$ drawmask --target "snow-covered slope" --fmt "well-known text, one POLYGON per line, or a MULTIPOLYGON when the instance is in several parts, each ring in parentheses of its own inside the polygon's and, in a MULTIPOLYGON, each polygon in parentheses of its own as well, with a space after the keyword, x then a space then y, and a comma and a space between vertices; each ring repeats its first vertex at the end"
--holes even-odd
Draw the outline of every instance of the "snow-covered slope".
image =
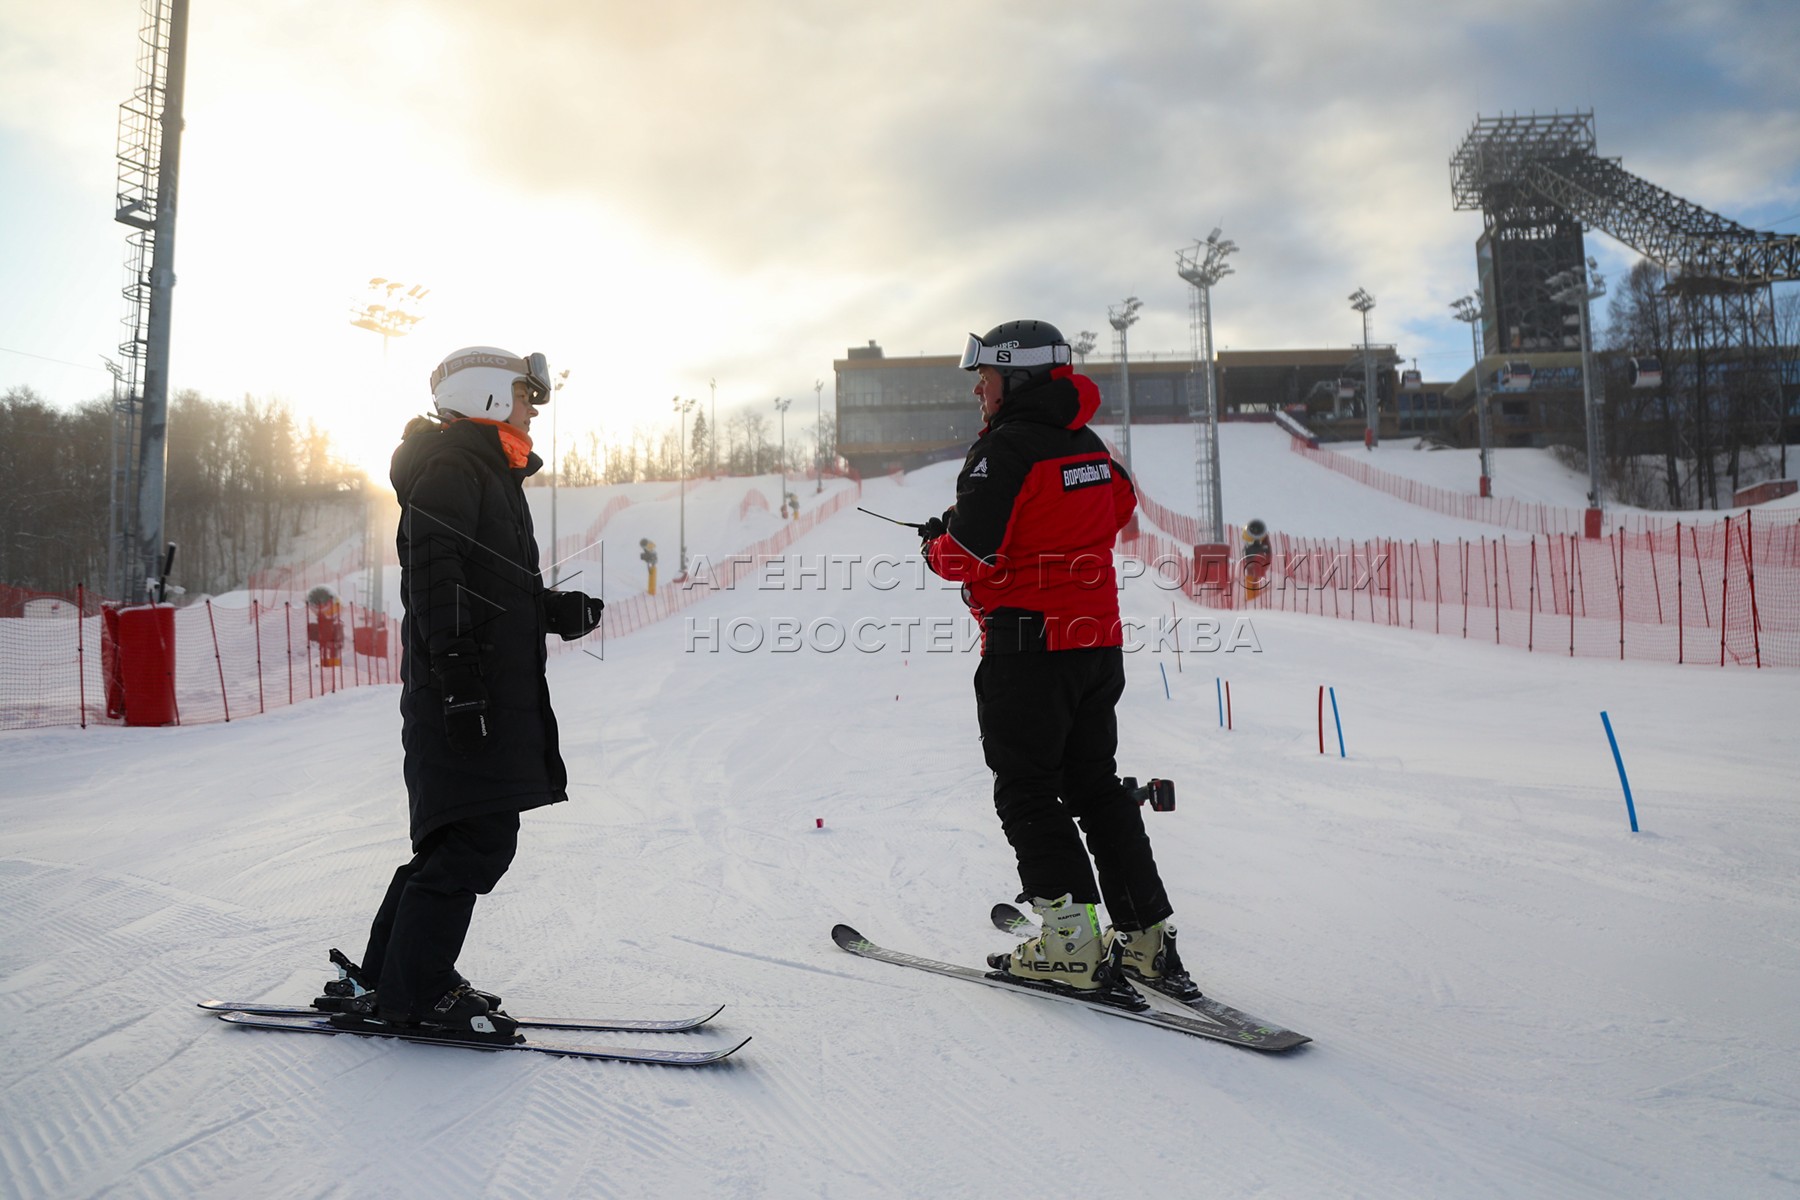
MULTIPOLYGON (((1310 1034, 1315 1043, 1275 1058, 848 957, 827 936, 840 919, 893 947, 969 962, 1009 944, 984 915, 1017 887, 977 743, 959 600, 919 572, 908 531, 847 512, 796 544, 780 586, 738 586, 648 630, 552 663, 573 801, 528 815, 515 868, 479 909, 461 967, 520 1011, 668 1015, 726 1001, 714 1028, 670 1040, 697 1047, 755 1035, 730 1065, 696 1072, 233 1030, 188 1006, 205 995, 297 1000, 318 986, 332 944, 357 954, 386 877, 406 853, 394 692, 368 688, 230 726, 0 735, 0 1192, 21 1197, 964 1197, 1023 1195, 1269 1197, 1788 1197, 1799 1191, 1800 1098, 1791 1064, 1800 1036, 1800 819, 1793 674, 1557 659, 1344 622, 1259 612, 1232 653, 1134 652, 1121 713, 1121 771, 1176 779, 1178 810, 1147 817, 1193 969, 1209 992, 1310 1034), (1335 687, 1349 757, 1317 753, 1317 688, 1335 687), (1644 832, 1631 835, 1599 712, 1617 729, 1644 832), (1233 731, 1218 725, 1218 681, 1232 684, 1233 731)), ((1383 497, 1378 512, 1272 442, 1269 486, 1239 512, 1310 533, 1406 533, 1441 519, 1383 497)), ((865 486, 871 509, 920 518, 944 507, 955 466, 865 486)), ((1128 616, 1151 623, 1181 603, 1139 579, 1123 595, 1128 616)), ((1170 497, 1192 484, 1145 460, 1139 473, 1170 497)), ((1228 473, 1248 463, 1228 429, 1228 473)))

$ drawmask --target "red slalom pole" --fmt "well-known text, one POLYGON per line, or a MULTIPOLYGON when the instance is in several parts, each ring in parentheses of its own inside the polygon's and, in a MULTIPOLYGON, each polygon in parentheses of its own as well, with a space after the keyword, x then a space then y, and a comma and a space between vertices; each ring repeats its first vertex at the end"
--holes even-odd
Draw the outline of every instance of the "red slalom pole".
POLYGON ((1322 723, 1325 694, 1325 685, 1320 685, 1318 691, 1318 709, 1317 713, 1318 729, 1318 745, 1320 754, 1324 755, 1323 723, 1322 723))

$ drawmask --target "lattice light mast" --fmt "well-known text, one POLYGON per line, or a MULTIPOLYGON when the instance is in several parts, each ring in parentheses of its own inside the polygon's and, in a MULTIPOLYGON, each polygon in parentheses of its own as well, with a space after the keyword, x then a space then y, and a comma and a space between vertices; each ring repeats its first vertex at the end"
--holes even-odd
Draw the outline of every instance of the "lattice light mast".
POLYGON ((1195 478, 1197 518, 1201 530, 1216 545, 1224 542, 1218 435, 1220 413, 1210 303, 1210 289, 1235 269, 1224 260, 1238 249, 1234 241, 1221 238, 1221 230, 1215 227, 1205 240, 1197 240, 1193 247, 1177 252, 1177 274, 1190 285, 1190 328, 1193 359, 1190 374, 1190 412, 1195 428, 1195 478))
POLYGON ((1579 322, 1579 345, 1581 361, 1587 441, 1587 453, 1590 482, 1589 502, 1591 511, 1599 511, 1603 506, 1600 471, 1602 453, 1600 416, 1595 400, 1592 384, 1589 309, 1591 301, 1606 294, 1604 278, 1597 272, 1595 260, 1588 258, 1585 270, 1577 266, 1553 276, 1545 282, 1553 299, 1576 308, 1579 322))
POLYGON ((1141 302, 1136 296, 1127 298, 1118 305, 1108 307, 1108 320, 1115 333, 1118 357, 1119 385, 1123 419, 1122 430, 1122 450, 1127 474, 1132 472, 1131 441, 1131 400, 1128 358, 1128 328, 1137 321, 1141 302))
POLYGON ((1455 318, 1469 324, 1474 358, 1473 377, 1479 447, 1479 495, 1484 498, 1491 495, 1491 469, 1489 416, 1486 396, 1483 391, 1482 350, 1482 333, 1480 327, 1487 315, 1476 295, 1467 295, 1452 302, 1455 318))
POLYGON ((1097 343, 1097 334, 1093 331, 1080 331, 1071 347, 1073 353, 1079 363, 1084 364, 1086 356, 1093 351, 1097 343))
POLYGON ((1348 298, 1352 307, 1361 313, 1363 328, 1362 359, 1366 421, 1365 444, 1371 448, 1379 443, 1378 400, 1369 337, 1369 313, 1375 306, 1376 300, 1360 287, 1348 298))
POLYGON ((114 408, 113 506, 110 519, 114 576, 109 582, 113 595, 127 601, 159 600, 164 516, 170 336, 172 317, 173 268, 188 21, 188 0, 145 0, 138 58, 139 82, 131 98, 120 106, 116 221, 134 228, 128 237, 125 323, 131 336, 120 345, 126 388, 114 408))

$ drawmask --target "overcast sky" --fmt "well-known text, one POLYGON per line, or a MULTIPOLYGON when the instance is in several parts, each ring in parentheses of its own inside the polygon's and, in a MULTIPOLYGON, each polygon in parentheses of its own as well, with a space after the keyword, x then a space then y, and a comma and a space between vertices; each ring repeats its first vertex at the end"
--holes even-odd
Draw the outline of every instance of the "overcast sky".
MULTIPOLYGON (((1175 273, 1175 252, 1218 226, 1242 248, 1213 299, 1220 348, 1347 346, 1361 337, 1349 292, 1373 292, 1372 334, 1442 380, 1467 370, 1469 337, 1447 306, 1472 288, 1480 214, 1451 209, 1447 160, 1479 115, 1592 108, 1602 155, 1688 199, 1755 228, 1800 231, 1800 6, 1795 0, 1431 0, 1280 0, 854 4, 839 0, 510 0, 192 0, 174 303, 173 383, 219 397, 284 397, 365 461, 383 458, 406 415, 427 407, 429 368, 462 344, 542 351, 572 375, 558 405, 560 436, 667 422, 674 394, 730 406, 791 396, 790 436, 812 423, 815 380, 831 405, 831 361, 872 338, 893 355, 958 352, 965 334, 1025 315, 1108 334, 1106 306, 1134 294, 1145 302, 1132 355, 1188 353, 1187 290, 1175 273), (429 287, 415 333, 390 345, 347 320, 370 276, 429 287)), ((113 222, 118 106, 134 89, 142 11, 136 0, 0 0, 0 388, 22 383, 67 404, 109 391, 101 360, 122 340, 124 227, 113 222)), ((1589 248, 1613 276, 1635 257, 1603 234, 1589 248)))

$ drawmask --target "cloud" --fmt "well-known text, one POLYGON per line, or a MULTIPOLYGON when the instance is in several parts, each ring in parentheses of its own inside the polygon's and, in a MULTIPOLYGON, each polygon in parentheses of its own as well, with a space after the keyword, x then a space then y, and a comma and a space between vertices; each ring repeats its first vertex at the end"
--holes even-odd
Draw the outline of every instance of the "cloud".
MULTIPOLYGON (((1374 336, 1455 368, 1467 355, 1467 329, 1448 318, 1448 299, 1471 289, 1479 214, 1451 209, 1447 160, 1479 114, 1592 107, 1604 152, 1654 183, 1732 216, 1800 194, 1800 88, 1791 69, 1800 16, 1793 3, 1520 0, 1503 8, 1406 0, 1353 5, 1317 0, 1129 0, 1102 6, 1055 0, 1026 8, 919 0, 905 6, 786 0, 765 3, 419 0, 375 6, 323 0, 304 6, 200 6, 195 13, 182 283, 200 312, 229 313, 222 269, 282 277, 313 306, 372 272, 411 273, 439 288, 429 338, 523 336, 661 403, 714 377, 746 397, 807 389, 847 347, 874 338, 894 353, 954 352, 964 331, 1031 314, 1106 333, 1105 306, 1133 293, 1146 302, 1134 349, 1187 352, 1187 291, 1175 273, 1175 251, 1217 224, 1243 247, 1215 302, 1215 340, 1230 347, 1350 345, 1361 325, 1343 298, 1360 285, 1377 295, 1374 336)), ((130 56, 125 16, 92 0, 0 18, 1 66, 46 62, 0 82, 0 124, 44 130, 88 156, 130 84, 83 74, 82 62, 130 56)))

